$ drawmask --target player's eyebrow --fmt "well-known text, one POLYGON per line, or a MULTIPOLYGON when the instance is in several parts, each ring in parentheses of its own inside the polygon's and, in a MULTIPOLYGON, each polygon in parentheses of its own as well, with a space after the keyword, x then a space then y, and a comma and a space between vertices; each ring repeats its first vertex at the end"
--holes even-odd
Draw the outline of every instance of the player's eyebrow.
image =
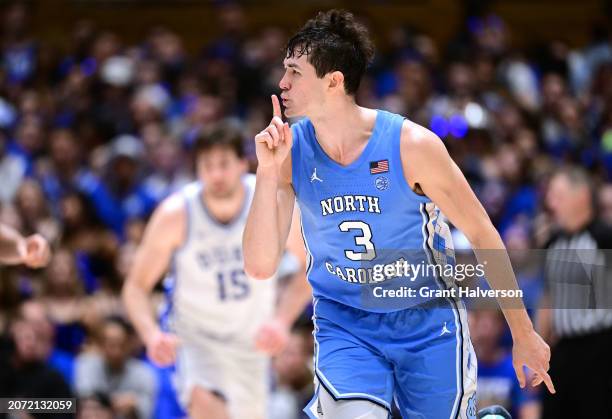
POLYGON ((285 68, 290 68, 301 69, 301 68, 298 64, 292 63, 287 63, 289 64, 285 64, 285 68))

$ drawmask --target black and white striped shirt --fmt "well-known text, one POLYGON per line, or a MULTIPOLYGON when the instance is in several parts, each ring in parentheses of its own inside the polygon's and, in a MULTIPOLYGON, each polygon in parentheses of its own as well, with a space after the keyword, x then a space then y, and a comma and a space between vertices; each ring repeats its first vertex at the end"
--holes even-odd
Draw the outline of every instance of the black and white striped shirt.
POLYGON ((593 222, 580 231, 570 234, 560 232, 554 235, 548 244, 545 262, 545 284, 553 312, 553 326, 555 334, 560 337, 571 337, 593 333, 612 328, 612 257, 612 228, 598 222, 593 222))

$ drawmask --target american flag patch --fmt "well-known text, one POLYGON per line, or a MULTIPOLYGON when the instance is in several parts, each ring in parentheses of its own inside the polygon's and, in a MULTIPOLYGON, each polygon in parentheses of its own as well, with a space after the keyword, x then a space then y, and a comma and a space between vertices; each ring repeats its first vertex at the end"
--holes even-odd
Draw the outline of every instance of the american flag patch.
POLYGON ((383 160, 371 162, 370 163, 370 173, 373 174, 377 174, 382 173, 389 172, 389 163, 387 159, 383 160))

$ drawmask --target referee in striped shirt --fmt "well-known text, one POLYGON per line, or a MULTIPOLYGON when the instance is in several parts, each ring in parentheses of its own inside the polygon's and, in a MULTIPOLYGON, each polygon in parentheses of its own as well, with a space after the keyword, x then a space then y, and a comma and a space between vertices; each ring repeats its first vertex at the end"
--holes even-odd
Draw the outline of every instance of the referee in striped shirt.
POLYGON ((595 211, 593 186, 589 175, 580 168, 566 167, 555 173, 549 184, 546 201, 556 223, 557 230, 552 234, 548 244, 544 262, 545 292, 536 323, 542 336, 547 340, 552 349, 550 374, 557 390, 557 394, 545 394, 543 402, 543 418, 612 418, 612 279, 608 257, 612 244, 612 229, 597 220, 595 211))

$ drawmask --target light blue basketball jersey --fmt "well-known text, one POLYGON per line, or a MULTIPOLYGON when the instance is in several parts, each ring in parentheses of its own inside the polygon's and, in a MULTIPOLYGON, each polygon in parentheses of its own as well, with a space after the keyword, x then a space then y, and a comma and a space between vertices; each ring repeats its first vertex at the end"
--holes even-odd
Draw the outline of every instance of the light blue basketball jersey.
POLYGON ((400 154, 400 135, 404 117, 378 109, 373 132, 360 156, 351 164, 343 166, 334 161, 325 153, 316 139, 313 124, 306 118, 292 125, 293 140, 292 155, 292 182, 302 215, 302 228, 309 259, 308 276, 315 298, 326 298, 356 308, 377 312, 387 312, 410 307, 431 299, 431 291, 452 286, 426 266, 433 263, 454 264, 454 254, 448 228, 440 218, 439 211, 429 199, 414 192, 405 180, 400 154), (405 297, 383 298, 382 289, 392 290, 405 297), (385 264, 392 267, 385 273, 385 264), (413 268, 408 273, 406 263, 413 268), (408 289, 414 289, 413 294, 408 295, 408 289))

